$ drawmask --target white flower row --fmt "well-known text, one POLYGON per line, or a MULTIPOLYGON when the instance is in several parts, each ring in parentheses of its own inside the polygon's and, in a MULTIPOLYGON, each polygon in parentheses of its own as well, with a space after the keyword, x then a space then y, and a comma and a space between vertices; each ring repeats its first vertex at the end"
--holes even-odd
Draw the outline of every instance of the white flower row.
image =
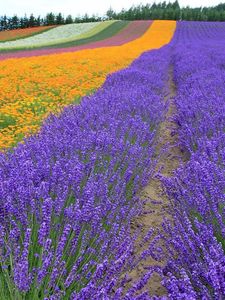
POLYGON ((23 48, 30 47, 30 48, 38 46, 42 46, 61 43, 63 42, 70 41, 76 38, 92 29, 100 24, 102 22, 92 22, 90 23, 84 23, 74 24, 62 25, 54 28, 42 33, 29 37, 22 39, 0 43, 0 49, 13 48, 23 48))

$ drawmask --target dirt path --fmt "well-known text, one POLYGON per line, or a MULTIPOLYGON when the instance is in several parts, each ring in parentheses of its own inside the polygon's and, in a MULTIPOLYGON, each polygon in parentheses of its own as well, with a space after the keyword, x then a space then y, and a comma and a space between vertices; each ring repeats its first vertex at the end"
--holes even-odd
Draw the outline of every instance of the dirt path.
MULTIPOLYGON (((169 81, 168 79, 169 94, 165 97, 165 101, 168 102, 169 107, 165 117, 165 121, 161 123, 158 133, 157 140, 158 138, 158 143, 156 147, 156 155, 159 159, 156 168, 156 173, 166 177, 172 176, 173 172, 179 165, 180 159, 182 155, 178 146, 177 145, 177 135, 172 134, 176 128, 176 125, 172 119, 176 111, 175 103, 173 98, 176 94, 176 88, 173 81, 173 69, 171 65, 169 72, 169 81)), ((144 206, 143 214, 141 214, 135 222, 136 223, 142 226, 143 237, 146 235, 150 228, 160 228, 162 223, 163 217, 167 216, 168 201, 167 197, 163 191, 163 185, 158 175, 154 177, 144 189, 141 193, 141 197, 144 199, 148 199, 144 206)), ((149 281, 147 287, 151 295, 161 296, 167 294, 164 288, 160 283, 160 276, 155 273, 149 281)), ((144 269, 144 265, 159 265, 159 263, 150 257, 148 260, 141 264, 128 275, 132 279, 131 283, 141 278, 145 271, 144 269)), ((135 252, 139 254, 142 249, 137 248, 135 252)))

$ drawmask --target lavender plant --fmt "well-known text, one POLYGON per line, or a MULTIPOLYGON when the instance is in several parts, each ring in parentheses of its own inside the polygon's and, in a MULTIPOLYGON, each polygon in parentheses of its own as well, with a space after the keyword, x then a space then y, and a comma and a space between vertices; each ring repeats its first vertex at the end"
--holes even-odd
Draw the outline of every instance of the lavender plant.
MULTIPOLYGON (((143 288, 156 270, 161 275, 170 299, 223 299, 225 294, 225 189, 225 77, 224 52, 225 36, 224 23, 179 22, 172 43, 162 49, 144 54, 128 68, 109 76, 102 88, 93 95, 84 98, 79 106, 70 106, 59 116, 50 116, 37 136, 32 137, 5 154, 0 154, 0 299, 85 299, 144 299, 152 299, 143 288), (164 116, 167 107, 162 100, 168 92, 164 85, 168 78, 168 70, 171 63, 174 67, 174 78, 177 88, 176 104, 177 112, 175 119, 179 127, 178 131, 181 149, 189 154, 188 159, 176 172, 173 178, 163 180, 170 200, 173 223, 165 221, 163 225, 166 234, 158 236, 167 242, 168 263, 165 268, 146 266, 146 274, 129 288, 124 288, 127 278, 123 275, 135 265, 133 250, 136 234, 131 234, 131 221, 142 209, 141 203, 137 196, 139 189, 145 185, 151 176, 156 163, 154 148, 157 129, 164 116)), ((153 253, 150 249, 142 252, 142 259, 153 253)), ((151 237, 151 230, 146 238, 151 237)))
MULTIPOLYGON (((166 109, 163 100, 167 78, 169 61, 169 51, 167 47, 160 50, 145 53, 128 68, 109 76, 102 88, 93 95, 84 98, 79 106, 70 106, 58 117, 52 115, 44 124, 39 134, 26 140, 6 154, 0 154, 0 299, 110 299, 120 299, 122 291, 118 284, 121 278, 121 273, 129 267, 126 263, 132 255, 134 238, 130 231, 131 219, 141 211, 141 205, 136 193, 147 181, 153 172, 155 164, 154 145, 157 128, 162 119, 166 109)), ((135 290, 140 289, 146 277, 130 291, 131 298, 135 299, 135 290)))
POLYGON ((165 223, 164 228, 169 238, 168 245, 170 258, 164 272, 164 284, 167 288, 169 299, 224 299, 225 293, 225 181, 225 73, 224 65, 225 57, 224 51, 225 41, 225 24, 182 22, 178 26, 173 42, 174 48, 173 57, 175 80, 177 88, 177 95, 175 99, 177 107, 177 113, 175 120, 179 127, 178 132, 180 139, 181 148, 189 154, 189 160, 179 168, 172 179, 165 180, 167 191, 171 201, 174 224, 165 223))

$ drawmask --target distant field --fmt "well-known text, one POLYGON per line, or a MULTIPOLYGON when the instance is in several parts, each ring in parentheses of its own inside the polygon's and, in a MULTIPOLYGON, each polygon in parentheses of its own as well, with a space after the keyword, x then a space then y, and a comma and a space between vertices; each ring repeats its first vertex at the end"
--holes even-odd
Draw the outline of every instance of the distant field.
MULTIPOLYGON (((150 23, 147 22, 147 31, 138 38, 118 47, 113 47, 85 50, 60 54, 47 55, 43 56, 17 59, 10 59, 0 62, 0 72, 1 76, 0 85, 0 96, 1 102, 0 113, 2 120, 0 133, 1 141, 0 148, 7 146, 13 145, 23 138, 24 135, 37 131, 42 120, 52 111, 58 111, 64 106, 79 100, 84 95, 91 92, 99 87, 104 82, 106 75, 112 72, 125 67, 136 57, 149 48, 157 48, 165 43, 169 40, 174 29, 174 23, 155 22, 149 27, 150 23), (162 30, 166 31, 161 34, 162 30)), ((140 27, 141 33, 143 28, 140 27)))
POLYGON ((25 38, 39 34, 49 30, 57 26, 42 26, 40 27, 36 27, 21 29, 10 30, 2 31, 0 33, 0 47, 2 46, 1 42, 12 41, 25 38))
POLYGON ((120 28, 118 25, 114 28, 113 24, 118 23, 121 25, 128 22, 105 21, 107 22, 99 22, 85 23, 71 24, 58 26, 46 32, 41 33, 37 35, 13 41, 11 41, 0 44, 0 51, 5 50, 15 50, 28 49, 58 46, 65 45, 63 46, 85 43, 85 42, 93 39, 93 36, 97 36, 100 35, 100 39, 105 35, 115 32, 120 28), (107 30, 108 27, 112 27, 114 29, 107 30))
POLYGON ((83 34, 83 38, 74 40, 74 41, 69 43, 50 46, 35 50, 32 49, 20 51, 18 50, 8 51, 0 53, 0 60, 16 57, 27 57, 45 55, 60 53, 73 52, 78 51, 84 49, 91 49, 105 47, 117 46, 121 45, 138 38, 142 35, 148 30, 151 25, 152 21, 134 21, 130 22, 124 21, 118 21, 111 24, 104 29, 102 29, 102 24, 100 24, 87 33, 83 34), (84 38, 85 34, 86 36, 90 35, 90 37, 84 38), (99 33, 95 32, 99 31, 99 33))

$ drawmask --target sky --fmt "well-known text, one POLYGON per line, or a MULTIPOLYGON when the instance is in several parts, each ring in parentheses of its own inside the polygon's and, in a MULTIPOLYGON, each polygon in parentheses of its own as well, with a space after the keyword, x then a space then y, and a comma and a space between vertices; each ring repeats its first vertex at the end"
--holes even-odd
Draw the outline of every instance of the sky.
MULTIPOLYGON (((64 16, 70 14, 74 17, 78 15, 84 15, 85 13, 92 14, 96 14, 100 16, 103 16, 110 6, 116 11, 119 11, 123 8, 128 8, 133 5, 150 3, 150 4, 154 2, 153 0, 0 0, 0 15, 4 15, 11 16, 15 14, 22 17, 25 13, 29 16, 32 12, 36 16, 40 15, 42 16, 46 15, 47 12, 51 12, 55 13, 62 12, 64 16)), ((191 7, 208 6, 217 5, 225 0, 185 0, 179 0, 180 6, 185 6, 189 5, 191 7)), ((155 0, 156 3, 163 1, 161 0, 155 0)), ((174 2, 173 0, 170 1, 174 2)))

